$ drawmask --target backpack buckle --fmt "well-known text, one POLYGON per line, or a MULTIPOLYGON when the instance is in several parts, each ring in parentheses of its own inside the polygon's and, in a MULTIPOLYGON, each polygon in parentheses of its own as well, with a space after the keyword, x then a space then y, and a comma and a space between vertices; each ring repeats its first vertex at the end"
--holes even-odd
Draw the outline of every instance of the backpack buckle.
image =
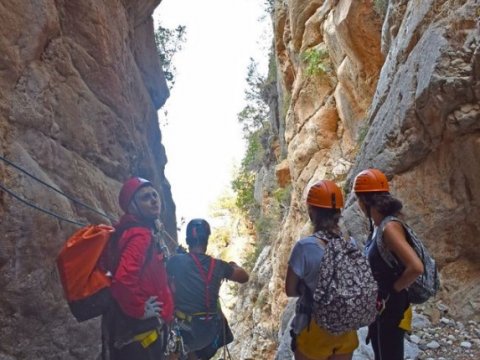
POLYGON ((376 307, 379 315, 381 315, 386 308, 386 303, 388 302, 390 295, 389 293, 385 299, 381 298, 378 298, 376 303, 376 307))

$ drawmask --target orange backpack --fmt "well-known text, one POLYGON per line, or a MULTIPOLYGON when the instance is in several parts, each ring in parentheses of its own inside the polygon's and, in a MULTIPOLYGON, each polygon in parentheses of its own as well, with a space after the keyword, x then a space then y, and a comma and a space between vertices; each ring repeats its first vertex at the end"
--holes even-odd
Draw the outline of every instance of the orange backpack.
POLYGON ((112 274, 108 274, 106 270, 101 268, 100 263, 102 259, 102 255, 107 251, 109 243, 116 228, 106 225, 89 225, 74 233, 65 243, 57 258, 57 266, 60 276, 61 281, 68 304, 72 313, 79 322, 94 318, 103 314, 111 304, 112 300, 109 288, 111 283, 112 274))

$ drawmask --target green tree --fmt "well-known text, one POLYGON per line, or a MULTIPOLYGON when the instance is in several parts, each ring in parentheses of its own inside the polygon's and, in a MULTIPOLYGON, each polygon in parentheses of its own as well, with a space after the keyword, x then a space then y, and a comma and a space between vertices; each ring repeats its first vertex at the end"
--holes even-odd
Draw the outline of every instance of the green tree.
POLYGON ((245 99, 247 103, 243 110, 238 115, 238 119, 243 128, 244 136, 247 138, 253 133, 262 127, 264 123, 268 118, 269 109, 264 97, 265 79, 259 74, 257 69, 258 65, 251 57, 247 70, 247 78, 246 76, 247 88, 245 91, 245 99))
POLYGON ((176 53, 182 49, 182 45, 186 42, 186 27, 181 25, 180 25, 173 29, 166 28, 159 24, 154 34, 157 51, 160 58, 167 83, 170 90, 175 85, 176 68, 173 62, 173 58, 176 53))
POLYGON ((310 76, 318 75, 322 75, 330 71, 329 55, 327 50, 322 48, 311 48, 302 53, 301 57, 306 64, 306 73, 310 76))

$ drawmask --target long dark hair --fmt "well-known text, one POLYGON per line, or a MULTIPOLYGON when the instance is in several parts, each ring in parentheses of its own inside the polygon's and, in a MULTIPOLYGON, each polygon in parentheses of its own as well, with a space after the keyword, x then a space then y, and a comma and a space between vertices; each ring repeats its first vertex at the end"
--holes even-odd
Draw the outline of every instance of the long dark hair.
POLYGON ((368 213, 371 207, 373 207, 381 214, 386 217, 386 216, 399 215, 401 210, 403 206, 402 202, 393 196, 388 192, 369 192, 364 193, 356 193, 357 197, 366 205, 368 213))
POLYGON ((309 205, 308 209, 310 220, 312 221, 314 228, 314 232, 324 230, 328 232, 332 232, 336 233, 338 230, 338 223, 340 219, 341 214, 340 209, 334 209, 322 208, 309 205))

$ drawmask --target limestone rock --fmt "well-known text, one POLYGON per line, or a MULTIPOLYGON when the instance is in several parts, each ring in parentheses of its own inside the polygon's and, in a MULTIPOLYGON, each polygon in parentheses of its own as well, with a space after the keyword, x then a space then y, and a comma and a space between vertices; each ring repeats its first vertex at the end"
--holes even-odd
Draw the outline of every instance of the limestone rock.
MULTIPOLYGON (((435 1, 423 1, 417 8, 413 3, 397 2, 397 6, 405 6, 404 10, 396 10, 398 30, 391 39, 387 56, 379 78, 377 90, 370 108, 369 129, 349 177, 350 181, 359 170, 369 167, 377 167, 385 171, 391 180, 393 194, 404 202, 407 219, 415 230, 424 238, 427 246, 437 260, 441 270, 443 285, 442 297, 450 305, 452 314, 464 317, 479 316, 478 298, 480 289, 472 280, 478 276, 478 267, 474 259, 478 254, 478 235, 480 231, 478 220, 480 209, 477 205, 480 188, 478 167, 476 161, 479 150, 478 126, 479 122, 478 99, 474 94, 480 86, 479 75, 473 70, 478 68, 480 35, 478 31, 478 1, 468 1, 462 6, 454 6, 451 1, 449 11, 442 7, 437 7, 435 1)), ((352 228, 354 234, 359 232, 352 228)))
MULTIPOLYGON (((0 55, 0 155, 11 160, 48 184, 115 218, 119 215, 117 196, 122 181, 134 174, 151 179, 161 191, 165 204, 164 220, 167 230, 175 237, 175 210, 168 182, 164 175, 165 157, 156 112, 169 95, 155 50, 151 13, 161 0, 122 1, 63 1, 43 0, 38 2, 4 0, 1 6, 0 55)), ((0 359, 94 359, 99 352, 100 338, 98 319, 78 324, 69 313, 55 270, 55 259, 64 241, 77 227, 27 207, 0 190, 0 293, 0 336, 2 343, 0 359)), ((0 165, 1 183, 28 201, 71 219, 86 223, 108 222, 109 220, 68 200, 1 161, 0 165)))
MULTIPOLYGON (((480 314, 478 274, 480 199, 478 130, 480 125, 480 64, 478 13, 480 6, 476 0, 419 1, 391 0, 384 18, 376 12, 373 1, 334 0, 322 1, 275 1, 274 39, 280 88, 278 94, 284 94, 281 113, 285 116, 285 145, 292 190, 289 209, 271 249, 271 261, 263 261, 258 267, 273 266, 272 277, 267 286, 271 292, 269 312, 263 318, 264 324, 270 324, 275 317, 279 323, 287 301, 283 292, 283 283, 289 254, 294 243, 309 230, 308 219, 304 203, 306 190, 313 182, 323 178, 332 179, 342 186, 347 196, 343 222, 345 230, 362 244, 368 234, 368 225, 350 193, 352 179, 360 170, 375 166, 385 171, 391 181, 392 193, 403 201, 406 219, 422 238, 438 262, 441 272, 442 290, 437 299, 448 307, 448 318, 477 318, 480 314), (312 61, 305 58, 305 51, 319 51, 324 71, 313 74, 309 71, 312 61)), ((443 324, 439 319, 447 317, 446 311, 432 308, 429 324, 433 329, 451 324, 443 324)), ((445 348, 441 333, 432 330, 421 337, 421 345, 435 340, 445 348)), ((267 347, 279 339, 249 337, 249 341, 267 347)), ((448 358, 457 358, 459 344, 453 343, 456 347, 448 358)), ((283 333, 280 337, 283 350, 286 341, 283 333)), ((288 353, 277 353, 277 358, 288 357, 288 353)), ((263 358, 252 349, 250 356, 263 358)), ((429 351, 420 349, 422 358, 429 351)), ((254 284, 261 293, 261 284, 254 284)), ((413 359, 418 352, 407 355, 413 359)), ((287 167, 284 162, 278 169, 287 167)))
POLYGON ((287 160, 283 160, 280 164, 277 165, 275 170, 276 172, 277 181, 280 187, 284 188, 291 182, 291 178, 289 166, 287 160))

